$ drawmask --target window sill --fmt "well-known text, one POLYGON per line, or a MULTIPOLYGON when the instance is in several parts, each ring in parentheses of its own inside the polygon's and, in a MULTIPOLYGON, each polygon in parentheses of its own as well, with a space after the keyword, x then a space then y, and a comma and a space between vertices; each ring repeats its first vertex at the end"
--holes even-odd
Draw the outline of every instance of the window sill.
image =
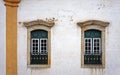
POLYGON ((30 68, 50 68, 50 65, 27 65, 29 69, 30 68))
POLYGON ((84 64, 85 65, 81 65, 81 68, 103 68, 104 70, 105 66, 106 65, 101 64, 103 65, 95 65, 97 64, 93 65, 89 64, 88 65, 84 64))

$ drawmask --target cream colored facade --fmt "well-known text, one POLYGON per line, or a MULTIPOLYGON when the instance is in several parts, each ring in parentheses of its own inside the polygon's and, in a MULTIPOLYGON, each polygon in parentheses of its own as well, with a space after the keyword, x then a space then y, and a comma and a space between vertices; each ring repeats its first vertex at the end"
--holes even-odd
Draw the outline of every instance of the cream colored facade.
POLYGON ((0 3, 0 37, 0 52, 0 75, 119 75, 120 67, 120 58, 119 60, 120 54, 120 44, 119 40, 120 36, 120 14, 119 16, 120 10, 120 0, 20 0, 22 1, 16 0, 4 0, 6 1, 1 0, 0 3), (27 42, 27 37, 28 37, 27 33, 27 29, 24 24, 25 23, 40 20, 38 19, 46 21, 55 19, 54 20, 54 25, 51 29, 51 54, 50 59, 51 57, 51 62, 50 67, 44 68, 38 67, 40 68, 34 68, 28 67, 27 62, 28 59, 27 54, 28 49, 27 42), (104 42, 105 46, 105 56, 104 54, 105 59, 105 63, 104 68, 97 68, 99 67, 93 68, 90 67, 84 68, 81 66, 82 62, 81 56, 82 54, 81 50, 82 46, 81 33, 81 27, 76 24, 79 22, 89 21, 90 20, 96 20, 98 21, 109 22, 109 26, 106 27, 104 32, 105 34, 105 38, 104 42))

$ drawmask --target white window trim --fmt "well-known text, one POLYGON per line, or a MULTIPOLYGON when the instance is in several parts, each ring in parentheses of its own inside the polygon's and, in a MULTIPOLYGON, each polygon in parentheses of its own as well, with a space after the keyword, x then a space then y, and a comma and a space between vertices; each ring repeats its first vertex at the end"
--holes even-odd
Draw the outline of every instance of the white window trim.
POLYGON ((85 50, 86 51, 85 47, 86 47, 85 45, 84 47, 84 53, 85 55, 89 55, 92 54, 92 38, 85 38, 84 41, 84 46, 85 44, 86 42, 85 43, 86 39, 90 39, 91 40, 91 44, 90 48, 91 46, 90 54, 86 54, 85 50))
POLYGON ((33 55, 39 55, 39 38, 32 38, 31 41, 31 54, 33 55), (33 40, 38 40, 38 49, 37 54, 35 51, 35 54, 33 52, 33 40))
POLYGON ((39 44, 40 48, 40 54, 43 55, 48 55, 48 39, 46 38, 40 38, 40 46, 39 44), (41 40, 46 40, 46 50, 47 54, 42 54, 41 51, 41 43, 42 45, 41 40))
POLYGON ((93 38, 93 42, 92 40, 93 44, 93 54, 96 55, 100 55, 102 50, 101 49, 101 38, 93 38), (94 54, 94 41, 95 39, 99 39, 99 54, 94 54))

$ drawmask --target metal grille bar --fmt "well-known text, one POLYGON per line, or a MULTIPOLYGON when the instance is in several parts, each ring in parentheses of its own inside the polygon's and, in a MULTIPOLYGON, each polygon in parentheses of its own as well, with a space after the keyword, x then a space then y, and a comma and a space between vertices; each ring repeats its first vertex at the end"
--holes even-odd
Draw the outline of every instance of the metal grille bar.
POLYGON ((84 64, 102 64, 102 55, 84 55, 84 64))

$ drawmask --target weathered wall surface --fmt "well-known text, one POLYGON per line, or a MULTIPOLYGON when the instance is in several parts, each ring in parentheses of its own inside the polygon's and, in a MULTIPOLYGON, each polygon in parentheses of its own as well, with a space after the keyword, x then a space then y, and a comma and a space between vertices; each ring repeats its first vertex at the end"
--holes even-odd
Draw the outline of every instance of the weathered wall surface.
POLYGON ((0 0, 0 75, 5 75, 6 73, 6 40, 5 42, 6 38, 6 19, 5 14, 6 16, 5 10, 6 12, 5 8, 4 3, 2 0, 0 0))
POLYGON ((41 19, 52 18, 54 17, 56 19, 55 23, 56 23, 54 27, 52 28, 51 41, 51 67, 49 68, 28 68, 27 65, 27 30, 22 24, 18 24, 18 75, 118 75, 120 70, 120 58, 119 60, 120 54, 120 44, 119 40, 120 36, 120 0, 21 0, 21 2, 18 9, 18 22, 33 21, 31 20, 41 19), (79 27, 75 24, 80 21, 91 20, 93 19, 111 22, 110 23, 110 24, 106 29, 106 64, 105 69, 86 68, 82 68, 80 67, 81 63, 81 49, 81 36, 80 27, 79 27))

